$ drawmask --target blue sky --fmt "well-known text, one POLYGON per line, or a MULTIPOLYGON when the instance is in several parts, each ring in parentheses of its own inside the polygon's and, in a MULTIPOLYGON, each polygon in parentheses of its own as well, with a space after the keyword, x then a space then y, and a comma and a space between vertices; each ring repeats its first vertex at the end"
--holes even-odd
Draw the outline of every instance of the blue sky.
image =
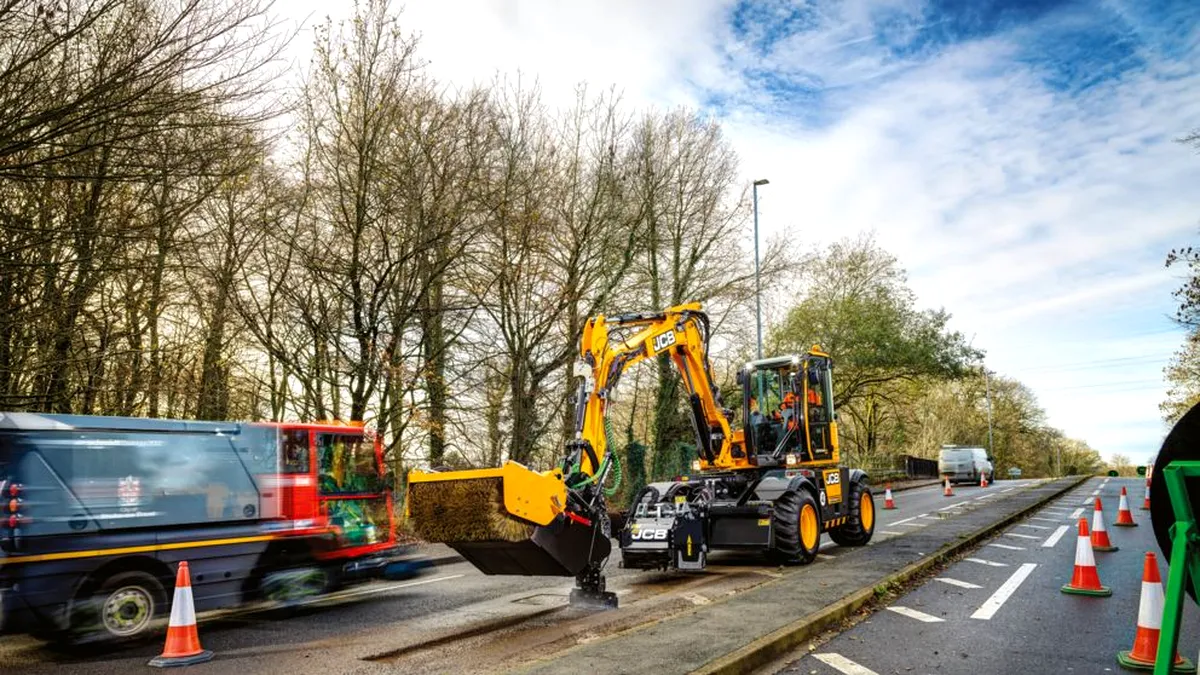
MULTIPOLYGON (((745 179, 770 178, 759 197, 763 232, 816 245, 868 230, 904 264, 922 304, 952 311, 954 325, 988 353, 987 366, 1031 385, 1054 424, 1109 455, 1119 451, 1141 462, 1153 455, 1166 431, 1157 408, 1166 390, 1161 371, 1183 335, 1170 321, 1177 275, 1162 266, 1169 248, 1196 243, 1200 222, 1200 155, 1173 140, 1200 126, 1200 10, 1195 0, 1039 2, 872 0, 829 2, 686 0, 581 0, 565 3, 548 0, 412 0, 404 12, 409 29, 419 30, 431 73, 455 85, 488 80, 499 70, 537 76, 549 101, 568 103, 577 82, 620 88, 630 106, 697 105, 720 117, 742 160, 745 179)), ((329 10, 299 1, 286 9, 299 21, 329 10)))

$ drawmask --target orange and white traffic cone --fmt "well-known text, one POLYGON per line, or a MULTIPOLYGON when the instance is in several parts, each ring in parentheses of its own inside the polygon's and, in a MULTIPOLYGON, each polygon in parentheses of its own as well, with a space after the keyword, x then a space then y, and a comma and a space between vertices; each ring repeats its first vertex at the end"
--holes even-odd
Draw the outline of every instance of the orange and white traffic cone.
POLYGON ((1132 513, 1129 507, 1126 488, 1122 486, 1120 497, 1117 520, 1114 522, 1114 526, 1133 527, 1138 525, 1133 520, 1132 513))
POLYGON ((980 488, 984 488, 988 487, 988 482, 987 477, 985 473, 980 473, 980 488))
POLYGON ((163 653, 149 662, 149 666, 160 667, 184 666, 210 661, 213 657, 213 652, 201 648, 199 640, 188 563, 183 561, 179 563, 165 646, 163 653))
POLYGON ((1141 510, 1150 510, 1150 481, 1148 477, 1145 484, 1145 492, 1144 501, 1141 510))
POLYGON ((1074 570, 1072 580, 1060 589, 1064 593, 1106 597, 1111 596, 1112 592, 1110 588, 1102 585, 1099 579, 1088 530, 1086 519, 1080 517, 1078 525, 1078 534, 1074 570))
POLYGON ((954 495, 949 478, 947 477, 944 483, 944 497, 950 497, 954 496, 954 495))
POLYGON ((891 487, 890 489, 890 483, 885 486, 885 503, 884 510, 892 510, 897 508, 894 502, 891 487))
POLYGON ((1091 546, 1094 551, 1107 552, 1111 552, 1119 550, 1116 546, 1112 545, 1106 530, 1103 516, 1101 499, 1097 497, 1095 501, 1094 515, 1091 534, 1091 546))
MULTIPOLYGON (((1162 619, 1164 611, 1164 595, 1155 555, 1151 552, 1146 552, 1136 630, 1133 648, 1128 651, 1120 651, 1117 656, 1118 663, 1125 668, 1141 670, 1150 670, 1154 669, 1159 642, 1162 619)), ((1176 653, 1171 671, 1177 673, 1193 673, 1197 670, 1194 664, 1176 653)))

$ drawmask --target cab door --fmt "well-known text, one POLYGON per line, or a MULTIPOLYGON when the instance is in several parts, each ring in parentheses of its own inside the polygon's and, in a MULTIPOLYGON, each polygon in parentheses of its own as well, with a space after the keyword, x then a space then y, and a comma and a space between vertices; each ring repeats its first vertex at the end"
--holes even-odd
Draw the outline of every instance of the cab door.
POLYGON ((828 366, 823 358, 813 358, 808 361, 807 366, 801 377, 803 388, 803 401, 805 409, 805 417, 808 429, 808 444, 814 459, 818 461, 831 458, 833 450, 830 428, 830 424, 833 418, 833 410, 828 366))

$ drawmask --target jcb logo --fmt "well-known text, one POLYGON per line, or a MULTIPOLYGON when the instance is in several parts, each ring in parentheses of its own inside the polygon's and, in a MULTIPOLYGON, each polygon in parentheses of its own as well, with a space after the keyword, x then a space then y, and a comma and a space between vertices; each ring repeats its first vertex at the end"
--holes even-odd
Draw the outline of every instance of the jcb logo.
POLYGON ((655 352, 658 352, 677 343, 676 337, 674 331, 668 331, 654 337, 653 342, 653 348, 655 352))
POLYGON ((657 540, 666 540, 668 536, 668 529, 664 528, 642 528, 634 527, 631 531, 631 538, 634 540, 642 540, 646 541, 657 540))
POLYGON ((840 473, 836 472, 832 472, 827 474, 826 475, 826 484, 831 485, 840 484, 840 473))

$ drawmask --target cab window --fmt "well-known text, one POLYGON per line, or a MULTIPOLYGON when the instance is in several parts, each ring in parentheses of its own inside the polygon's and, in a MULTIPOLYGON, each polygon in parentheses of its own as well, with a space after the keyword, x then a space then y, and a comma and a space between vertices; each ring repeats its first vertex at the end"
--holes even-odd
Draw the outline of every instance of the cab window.
POLYGON ((308 473, 310 469, 310 459, 309 434, 307 430, 301 429, 284 430, 281 441, 281 473, 299 474, 308 473))
POLYGON ((359 434, 319 433, 317 437, 318 467, 319 473, 318 477, 319 493, 328 495, 372 493, 379 491, 381 484, 374 449, 374 444, 359 434))

